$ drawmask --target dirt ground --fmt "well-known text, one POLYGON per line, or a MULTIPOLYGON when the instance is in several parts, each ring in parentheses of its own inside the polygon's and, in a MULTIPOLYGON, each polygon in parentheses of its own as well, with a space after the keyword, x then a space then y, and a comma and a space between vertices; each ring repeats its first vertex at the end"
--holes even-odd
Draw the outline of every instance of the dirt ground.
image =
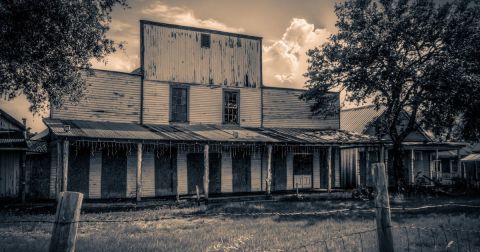
MULTIPOLYGON (((78 231, 77 251, 328 251, 376 251, 375 217, 372 201, 332 200, 310 201, 305 199, 300 201, 258 202, 231 203, 203 205, 199 207, 160 207, 142 210, 92 213, 82 213, 78 231)), ((392 200, 392 231, 394 238, 394 244, 398 251, 480 251, 480 198, 427 198, 411 200, 392 200)), ((53 214, 37 214, 3 210, 0 214, 0 251, 47 251, 53 225, 53 214)))

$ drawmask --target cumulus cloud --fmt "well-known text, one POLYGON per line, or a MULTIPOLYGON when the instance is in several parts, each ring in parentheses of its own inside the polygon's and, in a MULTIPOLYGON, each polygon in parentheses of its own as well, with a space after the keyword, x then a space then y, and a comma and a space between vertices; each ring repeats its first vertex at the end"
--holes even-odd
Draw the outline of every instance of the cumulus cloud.
POLYGON ((281 39, 272 42, 268 45, 264 46, 263 51, 264 84, 272 86, 292 87, 299 88, 303 87, 306 79, 303 76, 307 69, 307 58, 306 54, 307 50, 321 45, 327 41, 330 34, 326 29, 316 29, 313 24, 308 23, 305 19, 293 18, 290 23, 289 27, 287 27, 281 39))
POLYGON ((151 5, 147 9, 142 10, 142 14, 144 14, 153 17, 157 20, 160 20, 164 22, 197 27, 206 28, 224 31, 235 32, 242 32, 245 30, 242 28, 230 27, 223 23, 211 18, 207 19, 201 19, 195 16, 194 12, 190 9, 185 7, 173 6, 169 6, 161 2, 158 2, 151 5))

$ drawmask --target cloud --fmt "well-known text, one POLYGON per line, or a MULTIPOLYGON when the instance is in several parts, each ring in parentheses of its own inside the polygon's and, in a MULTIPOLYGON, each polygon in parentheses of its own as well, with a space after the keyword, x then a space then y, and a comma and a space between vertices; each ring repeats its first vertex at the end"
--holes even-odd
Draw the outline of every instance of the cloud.
POLYGON ((263 51, 263 59, 264 81, 266 85, 301 88, 303 87, 306 79, 303 76, 307 69, 307 50, 323 44, 328 40, 330 33, 325 29, 316 29, 313 24, 308 23, 305 19, 293 18, 284 33, 281 39, 274 41, 269 45, 264 46, 263 51))
POLYGON ((153 4, 142 10, 142 14, 155 18, 156 20, 160 20, 164 22, 177 24, 182 25, 206 28, 224 31, 235 32, 242 32, 245 30, 242 28, 230 27, 223 23, 211 18, 207 19, 201 19, 195 16, 194 12, 190 9, 185 7, 173 6, 169 6, 161 2, 158 2, 153 4))

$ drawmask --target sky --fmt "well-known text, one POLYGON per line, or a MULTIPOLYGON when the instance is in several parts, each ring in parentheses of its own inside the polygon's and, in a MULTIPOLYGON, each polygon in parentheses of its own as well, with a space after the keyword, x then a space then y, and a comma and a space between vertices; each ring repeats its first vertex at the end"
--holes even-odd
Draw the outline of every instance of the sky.
MULTIPOLYGON (((336 32, 334 6, 338 0, 195 0, 129 0, 129 8, 115 7, 112 13, 112 22, 107 36, 116 41, 125 43, 125 49, 108 56, 104 62, 91 61, 94 68, 126 72, 130 72, 139 67, 139 19, 226 31, 263 37, 263 71, 264 85, 269 86, 300 88, 304 87, 305 79, 303 75, 307 68, 306 50, 324 44, 331 34, 336 32)), ((49 112, 45 111, 42 115, 33 115, 28 111, 29 104, 25 97, 21 96, 12 101, 0 100, 0 108, 18 119, 27 118, 27 126, 32 128, 32 132, 39 132, 45 128, 42 122, 42 116, 48 116, 49 112)))

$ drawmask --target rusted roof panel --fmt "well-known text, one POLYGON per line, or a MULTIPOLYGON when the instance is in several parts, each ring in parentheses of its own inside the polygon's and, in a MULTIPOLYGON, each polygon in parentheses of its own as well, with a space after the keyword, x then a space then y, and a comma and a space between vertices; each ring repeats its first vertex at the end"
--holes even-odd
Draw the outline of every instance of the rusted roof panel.
POLYGON ((342 130, 327 130, 309 129, 287 128, 265 128, 261 129, 257 129, 263 134, 269 136, 278 140, 279 142, 296 143, 300 144, 305 143, 317 144, 330 143, 344 144, 351 143, 378 143, 377 139, 374 137, 353 132, 350 132, 342 130))
POLYGON ((138 140, 169 140, 135 123, 124 123, 102 122, 78 120, 45 119, 44 121, 54 135, 61 137, 93 138, 94 139, 115 139, 138 140), (70 125, 70 129, 65 129, 70 125))

